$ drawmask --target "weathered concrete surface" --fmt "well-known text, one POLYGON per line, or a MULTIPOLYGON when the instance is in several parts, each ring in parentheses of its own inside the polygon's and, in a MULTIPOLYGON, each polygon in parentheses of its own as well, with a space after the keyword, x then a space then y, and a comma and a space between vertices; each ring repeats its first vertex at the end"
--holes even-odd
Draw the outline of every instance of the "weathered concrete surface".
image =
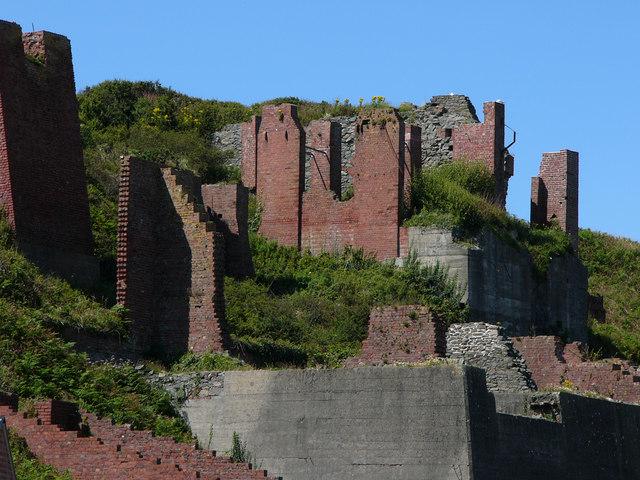
POLYGON ((287 480, 351 479, 356 480, 396 479, 403 480, 573 480, 627 480, 640 478, 640 407, 570 394, 506 393, 491 394, 487 391, 483 371, 477 368, 444 365, 418 368, 398 367, 367 367, 352 369, 224 372, 224 388, 207 398, 187 400, 183 410, 202 445, 222 452, 230 449, 233 431, 238 432, 259 466, 287 480))
POLYGON ((194 432, 203 445, 219 451, 230 450, 233 431, 238 432, 260 465, 274 475, 282 475, 286 480, 355 479, 387 479, 409 480, 429 478, 447 480, 471 479, 468 447, 469 439, 464 375, 462 369, 453 366, 444 368, 397 368, 393 367, 328 370, 228 372, 224 379, 224 389, 220 396, 209 399, 187 401, 184 409, 194 432))
POLYGON ((534 334, 566 334, 570 340, 585 341, 587 336, 586 327, 588 300, 586 268, 575 255, 552 258, 545 278, 535 277, 533 262, 530 255, 509 245, 487 231, 478 240, 478 246, 457 243, 450 230, 412 227, 408 229, 408 248, 422 264, 429 265, 439 264, 448 269, 451 277, 456 279, 465 292, 464 301, 469 305, 472 321, 501 324, 508 336, 520 336, 534 334))

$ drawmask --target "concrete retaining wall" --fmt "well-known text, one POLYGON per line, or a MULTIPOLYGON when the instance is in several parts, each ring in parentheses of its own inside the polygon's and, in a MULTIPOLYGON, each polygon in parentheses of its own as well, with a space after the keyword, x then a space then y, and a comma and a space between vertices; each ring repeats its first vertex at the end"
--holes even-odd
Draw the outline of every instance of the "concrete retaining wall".
POLYGON ((521 336, 535 334, 565 334, 572 340, 585 341, 587 336, 586 327, 588 301, 586 268, 575 255, 552 258, 545 278, 536 277, 532 260, 530 255, 507 244, 489 232, 484 232, 476 246, 456 242, 450 230, 412 227, 408 229, 408 249, 424 264, 439 264, 449 269, 450 276, 454 277, 465 290, 465 300, 470 308, 472 321, 500 324, 508 336, 521 336))
POLYGON ((288 480, 352 479, 357 480, 395 479, 402 480, 530 480, 544 478, 548 480, 626 480, 640 478, 640 407, 565 393, 556 395, 559 421, 496 412, 496 403, 500 410, 536 414, 526 406, 527 394, 503 394, 497 399, 487 391, 482 369, 445 365, 419 368, 395 367, 365 367, 357 369, 224 372, 224 388, 208 398, 192 398, 185 403, 184 412, 202 445, 222 452, 230 449, 233 432, 238 432, 255 458, 256 465, 288 480))

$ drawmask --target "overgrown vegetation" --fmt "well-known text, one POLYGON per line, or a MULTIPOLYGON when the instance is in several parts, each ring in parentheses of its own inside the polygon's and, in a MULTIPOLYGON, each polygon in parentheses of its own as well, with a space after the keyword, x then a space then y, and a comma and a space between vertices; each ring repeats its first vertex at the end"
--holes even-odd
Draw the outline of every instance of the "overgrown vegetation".
POLYGON ((459 239, 474 242, 484 229, 488 229, 500 238, 518 249, 527 250, 532 256, 537 273, 541 275, 545 273, 551 258, 571 251, 571 245, 566 234, 557 227, 535 227, 510 215, 495 203, 495 182, 487 167, 478 162, 471 163, 459 161, 424 170, 412 182, 411 202, 414 214, 404 223, 408 226, 431 226, 452 229, 459 239))
POLYGON ((63 327, 72 327, 97 332, 125 335, 127 327, 116 310, 104 308, 60 280, 40 274, 10 243, 9 229, 5 220, 0 218, 0 327, 0 390, 12 392, 23 398, 57 398, 75 401, 88 410, 114 419, 120 423, 130 423, 136 428, 149 428, 159 435, 167 435, 184 440, 191 439, 187 426, 174 409, 166 392, 150 385, 132 366, 92 365, 84 354, 77 353, 70 344, 62 340, 56 331, 63 327))
POLYGON ((250 350, 248 355, 267 364, 272 363, 320 365, 338 365, 341 360, 356 353, 366 335, 369 312, 373 306, 409 303, 427 304, 451 323, 465 320, 466 310, 460 305, 461 291, 441 267, 420 267, 416 261, 410 260, 403 268, 381 263, 357 250, 348 249, 340 254, 324 254, 316 256, 300 252, 296 248, 280 246, 253 234, 251 241, 256 278, 240 281, 227 278, 225 284, 228 327, 240 346, 250 350))
POLYGON ((207 352, 200 354, 189 352, 184 355, 172 365, 170 367, 171 372, 178 373, 204 371, 246 370, 252 368, 247 365, 238 359, 225 354, 207 352))
POLYGON ((589 272, 589 293, 603 296, 606 313, 606 323, 591 322, 592 348, 601 349, 603 355, 620 356, 640 363, 640 243, 589 230, 580 230, 579 254, 589 272))
POLYGON ((61 473, 51 466, 42 463, 31 453, 25 440, 10 429, 9 432, 9 442, 15 470, 16 478, 20 480, 72 480, 71 475, 67 472, 61 473))

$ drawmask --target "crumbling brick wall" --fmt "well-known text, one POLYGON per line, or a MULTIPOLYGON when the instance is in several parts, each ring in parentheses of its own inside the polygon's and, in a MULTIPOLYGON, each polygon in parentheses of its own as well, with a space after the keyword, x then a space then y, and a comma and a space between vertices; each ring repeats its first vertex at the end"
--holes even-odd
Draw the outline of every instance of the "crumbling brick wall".
POLYGON ((256 190, 257 160, 257 138, 260 125, 261 117, 253 115, 250 121, 241 124, 241 173, 242 183, 251 190, 256 190))
POLYGON ((201 189, 204 206, 215 221, 219 231, 223 233, 225 244, 225 274, 238 278, 250 276, 254 273, 248 233, 248 188, 238 184, 215 184, 213 185, 202 185, 201 189))
POLYGON ((591 391, 618 400, 627 402, 640 403, 640 373, 636 367, 625 361, 618 359, 611 359, 596 361, 589 361, 586 357, 583 344, 576 342, 565 344, 560 338, 552 336, 537 336, 533 337, 516 337, 512 338, 515 348, 520 352, 526 363, 538 388, 550 388, 562 386, 576 389, 580 391, 591 391))
POLYGON ((70 44, 66 37, 48 32, 37 32, 22 34, 20 27, 13 23, 0 21, 0 206, 4 208, 15 231, 17 242, 22 251, 42 269, 54 272, 77 284, 88 287, 95 281, 98 271, 97 261, 92 257, 92 238, 76 96, 70 44))
POLYGON ((557 223, 568 234, 575 249, 578 245, 578 192, 579 156, 578 152, 567 150, 556 152, 543 153, 538 177, 532 177, 531 194, 531 222, 536 224, 545 225, 551 223, 557 223))
POLYGON ((154 163, 126 156, 122 161, 119 200, 117 280, 117 298, 119 303, 128 309, 139 350, 161 349, 166 354, 182 353, 188 349, 198 352, 207 350, 222 351, 225 343, 222 328, 224 320, 224 239, 202 205, 198 179, 188 173, 166 168, 162 169, 154 163))
POLYGON ((499 204, 505 205, 509 178, 513 175, 513 157, 508 154, 504 146, 505 113, 504 104, 500 102, 484 102, 484 123, 472 123, 460 125, 452 129, 453 159, 483 162, 494 176, 496 181, 496 199, 499 204))
POLYGON ((363 343, 361 354, 346 361, 344 366, 351 367, 362 365, 378 365, 402 362, 411 363, 421 362, 429 358, 442 357, 446 351, 446 322, 431 311, 426 306, 414 305, 375 307, 371 312, 369 320, 368 337, 363 343))

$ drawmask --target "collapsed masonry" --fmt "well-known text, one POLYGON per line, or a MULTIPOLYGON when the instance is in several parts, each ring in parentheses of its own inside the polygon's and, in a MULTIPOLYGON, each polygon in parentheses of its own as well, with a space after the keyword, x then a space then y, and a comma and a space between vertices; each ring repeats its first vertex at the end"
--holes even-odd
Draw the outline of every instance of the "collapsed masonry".
POLYGON ((70 44, 66 37, 48 32, 23 33, 17 24, 0 21, 0 208, 4 210, 14 231, 17 244, 23 253, 43 270, 57 274, 80 286, 89 287, 96 281, 99 271, 97 260, 92 256, 93 246, 79 122, 70 44))

